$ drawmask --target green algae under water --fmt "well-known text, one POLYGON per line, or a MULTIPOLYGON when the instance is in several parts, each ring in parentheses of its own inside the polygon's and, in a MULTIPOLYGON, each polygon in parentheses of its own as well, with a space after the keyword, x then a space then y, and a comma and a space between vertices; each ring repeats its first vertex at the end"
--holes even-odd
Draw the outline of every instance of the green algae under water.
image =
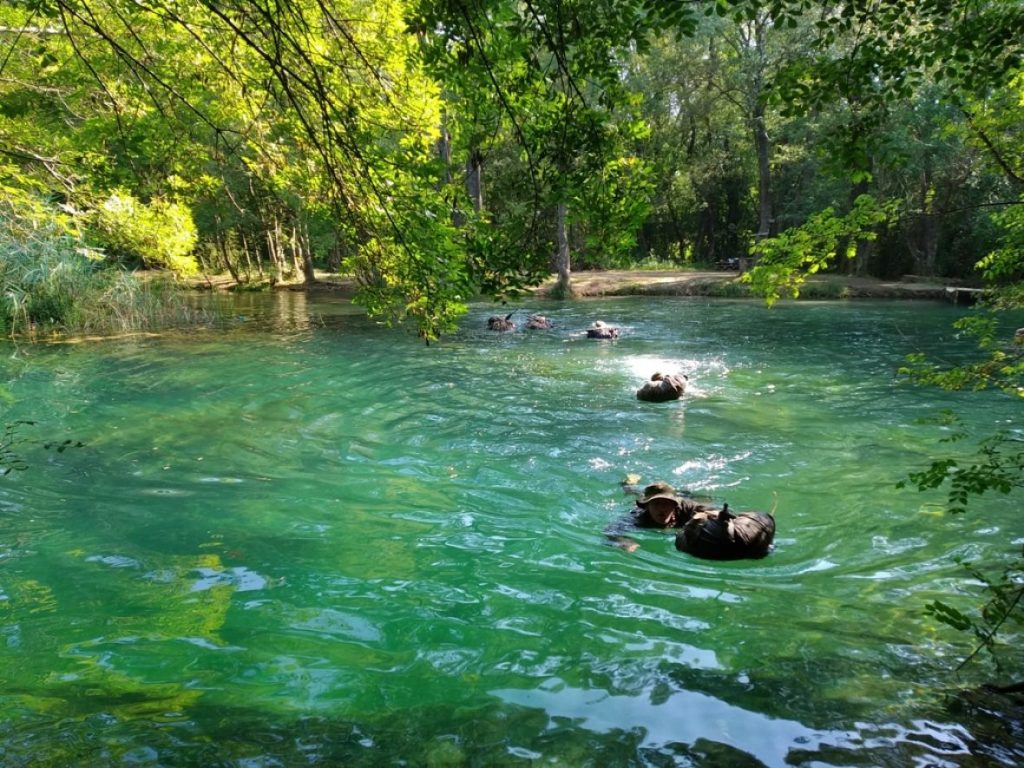
POLYGON ((990 678, 985 661, 954 675, 972 640, 927 617, 923 607, 938 597, 969 610, 977 594, 953 558, 998 564, 1022 544, 1016 499, 989 495, 964 517, 942 513, 943 496, 895 486, 942 449, 946 428, 920 421, 950 407, 983 432, 1021 429, 1019 404, 996 394, 945 393, 902 384, 894 372, 914 350, 956 362, 970 348, 950 327, 962 310, 926 303, 807 303, 766 308, 754 302, 692 299, 623 299, 523 305, 555 320, 553 331, 488 333, 485 318, 508 309, 475 304, 458 333, 426 348, 406 331, 380 328, 344 301, 281 294, 232 298, 224 325, 192 332, 68 345, 3 346, 4 422, 27 418, 18 451, 30 468, 0 479, 0 765, 27 765, 681 765, 736 766, 1013 765, 1024 760, 1018 726, 956 693, 990 678), (631 508, 618 482, 628 472, 705 494, 738 510, 777 508, 777 549, 763 561, 703 562, 675 552, 670 534, 644 530, 632 555, 603 544, 602 530, 631 508), (634 390, 655 370, 686 372, 691 388, 680 402, 637 403, 634 390), (596 318, 623 328, 617 342, 588 341, 579 334, 596 318), (54 438, 86 443, 59 453, 41 446, 54 438))

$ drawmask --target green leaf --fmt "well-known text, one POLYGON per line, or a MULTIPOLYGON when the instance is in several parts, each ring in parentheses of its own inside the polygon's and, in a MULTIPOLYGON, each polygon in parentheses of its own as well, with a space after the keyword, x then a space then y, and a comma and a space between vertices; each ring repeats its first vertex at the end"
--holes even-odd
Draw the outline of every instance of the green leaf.
POLYGON ((940 601, 933 601, 925 606, 926 613, 934 617, 941 622, 955 629, 962 631, 970 629, 974 626, 972 620, 960 611, 945 603, 940 601))

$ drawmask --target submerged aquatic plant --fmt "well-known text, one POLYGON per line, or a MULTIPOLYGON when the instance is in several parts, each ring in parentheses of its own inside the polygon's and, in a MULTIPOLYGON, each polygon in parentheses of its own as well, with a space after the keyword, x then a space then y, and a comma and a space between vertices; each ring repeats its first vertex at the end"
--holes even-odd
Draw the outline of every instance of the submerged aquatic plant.
POLYGON ((20 420, 5 425, 0 436, 0 476, 6 476, 12 471, 23 471, 29 466, 16 450, 15 445, 20 441, 19 428, 25 425, 30 425, 35 422, 20 420))
MULTIPOLYGON (((33 442, 23 436, 22 428, 26 426, 35 426, 35 421, 20 419, 5 424, 0 432, 0 477, 4 477, 14 471, 24 471, 30 466, 18 450, 16 446, 22 443, 33 442)), ((69 448, 76 448, 85 447, 83 442, 72 439, 65 439, 58 441, 50 441, 43 443, 42 447, 47 450, 54 450, 58 453, 62 453, 69 448)))
POLYGON ((142 279, 130 272, 116 268, 102 271, 92 286, 94 299, 81 312, 78 330, 93 332, 127 332, 136 330, 195 325, 209 321, 209 312, 197 310, 188 303, 172 279, 161 277, 142 279))

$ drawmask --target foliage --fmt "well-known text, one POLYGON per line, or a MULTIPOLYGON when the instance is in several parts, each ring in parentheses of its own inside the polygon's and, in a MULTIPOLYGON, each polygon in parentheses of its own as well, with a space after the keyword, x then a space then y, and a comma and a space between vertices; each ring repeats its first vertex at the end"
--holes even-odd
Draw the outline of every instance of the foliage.
POLYGON ((42 327, 60 327, 74 325, 77 321, 84 287, 90 282, 97 266, 96 260, 90 257, 80 241, 71 234, 67 221, 49 211, 28 196, 10 198, 0 209, 0 296, 0 329, 12 334, 29 332, 42 327))
MULTIPOLYGON (((286 279, 346 260, 360 283, 363 303, 392 320, 407 319, 428 339, 453 323, 474 291, 506 296, 542 279, 555 251, 555 209, 568 204, 577 256, 587 263, 624 265, 637 254, 711 262, 734 256, 772 200, 778 229, 804 224, 815 210, 846 211, 856 184, 872 184, 874 197, 902 199, 905 217, 879 244, 879 271, 898 271, 906 262, 906 237, 928 263, 957 269, 978 238, 980 213, 937 217, 939 210, 987 206, 1000 190, 970 161, 970 152, 992 147, 1014 160, 1009 88, 1020 53, 1020 5, 1009 1, 903 2, 809 4, 803 0, 724 0, 706 3, 594 0, 450 2, 446 0, 305 0, 288 4, 97 0, 1 4, 0 138, 22 189, 32 189, 83 210, 97 201, 173 201, 190 209, 207 268, 228 269, 238 282, 286 279), (488 199, 469 193, 472 166, 487 181, 488 199), (637 250, 632 239, 653 198, 647 238, 637 250), (759 188, 768 158, 774 187, 759 188), (906 127, 892 117, 914 113, 906 127)), ((117 223, 102 230, 111 253, 143 263, 193 269, 175 261, 184 248, 152 233, 188 236, 187 228, 167 228, 168 210, 132 212, 127 203, 96 215, 117 223)))
MULTIPOLYGON (((992 285, 1012 285, 1024 281, 1024 195, 1022 195, 1014 206, 1010 206, 994 215, 995 222, 1003 234, 1001 246, 978 262, 978 266, 992 285)), ((1004 305, 1012 301, 1007 297, 1001 297, 1004 305)))
POLYGON ((409 316, 417 319, 420 335, 429 343, 442 333, 454 330, 454 319, 463 312, 472 292, 472 287, 461 261, 454 254, 456 247, 454 239, 439 240, 432 232, 423 237, 416 238, 419 227, 445 229, 434 216, 429 216, 422 222, 411 220, 401 228, 402 239, 377 237, 364 244, 355 255, 346 261, 345 267, 356 275, 362 289, 356 300, 364 304, 372 315, 380 317, 390 324, 401 322, 409 316))
MULTIPOLYGON (((850 1, 823 10, 815 24, 821 35, 812 55, 795 60, 775 81, 785 114, 796 116, 826 109, 834 102, 850 108, 832 151, 837 167, 847 172, 852 183, 863 187, 875 180, 875 157, 893 157, 883 153, 882 131, 891 110, 932 82, 943 86, 934 98, 959 110, 966 120, 967 132, 990 158, 989 173, 998 172, 1011 187, 1024 181, 1019 164, 1019 142, 1012 138, 1019 130, 1019 69, 1024 49, 1024 7, 1015 2, 904 3, 887 0, 867 5, 850 1)), ((1009 432, 979 440, 976 461, 957 456, 935 459, 929 468, 910 477, 921 489, 950 484, 950 508, 963 511, 970 498, 989 491, 1008 492, 1020 489, 1024 475, 1018 438, 1009 432)), ((799 289, 802 270, 820 270, 844 238, 868 236, 867 230, 827 213, 821 217, 812 217, 792 235, 759 244, 766 264, 756 267, 749 281, 770 300, 777 298, 781 288, 799 289)), ((1015 396, 1021 395, 1019 349, 996 345, 995 322, 975 320, 960 327, 980 339, 980 361, 943 371, 917 356, 905 371, 921 382, 952 388, 995 386, 1015 396)), ((1020 563, 1007 567, 1001 579, 988 579, 977 568, 969 573, 984 584, 990 600, 973 620, 941 600, 931 604, 931 614, 955 628, 973 631, 982 647, 993 648, 993 638, 1021 603, 1020 563)), ((988 277, 1010 282, 1021 279, 1015 208, 996 215, 1007 245, 980 262, 988 277)), ((925 225, 935 196, 928 152, 918 162, 920 214, 925 225)), ((794 22, 807 9, 805 2, 774 2, 776 21, 794 22)), ((992 306, 1012 307, 1024 294, 1017 286, 1003 291, 992 306)), ((725 3, 734 10, 757 8, 759 3, 725 3)))
MULTIPOLYGON (((977 264, 991 287, 979 311, 958 321, 955 326, 964 336, 976 342, 978 353, 973 361, 957 366, 940 366, 919 355, 911 355, 900 372, 915 382, 951 390, 974 390, 996 389, 1011 397, 1024 397, 1024 333, 1005 333, 1006 322, 999 322, 1005 310, 1024 308, 1024 198, 1019 196, 1015 204, 1010 204, 995 212, 992 217, 1001 234, 999 246, 977 264)), ((950 482, 950 510, 962 513, 971 497, 993 490, 1004 493, 1024 487, 1024 451, 1017 447, 1021 440, 1010 433, 1000 432, 978 441, 977 458, 966 467, 960 459, 946 458, 935 460, 928 469, 910 477, 920 488, 934 488, 950 482)), ((1002 92, 983 106, 971 106, 980 140, 991 148, 990 163, 999 169, 1009 181, 1024 178, 1024 159, 1012 139, 1018 133, 1024 90, 1024 77, 1018 72, 1009 76, 1017 98, 1009 98, 1009 92, 1002 92)))
MULTIPOLYGON (((524 4, 498 0, 469 4, 425 0, 415 4, 410 15, 411 25, 421 38, 423 55, 430 72, 444 84, 444 110, 452 160, 445 170, 475 167, 473 174, 452 173, 450 193, 462 210, 467 199, 460 186, 478 185, 485 168, 492 194, 470 218, 466 242, 481 289, 499 297, 544 279, 556 252, 556 229, 565 225, 556 212, 567 208, 575 242, 584 244, 582 257, 600 263, 616 259, 631 246, 646 204, 643 164, 631 149, 646 127, 636 119, 636 100, 627 93, 621 78, 620 57, 632 42, 643 36, 637 5, 594 0, 568 3, 537 0, 524 4)), ((473 207, 484 202, 476 195, 473 207)))
MULTIPOLYGON (((949 484, 948 510, 955 514, 965 513, 970 500, 991 491, 1008 494, 1016 489, 1024 488, 1024 441, 1007 431, 1000 431, 979 441, 975 456, 968 465, 960 457, 945 457, 933 461, 927 469, 910 474, 909 479, 919 490, 934 489, 949 484)), ((941 442, 954 443, 966 440, 970 436, 960 428, 941 442)), ((959 419, 953 413, 945 413, 942 418, 946 423, 955 427, 959 425, 959 419)), ((904 487, 908 481, 902 481, 899 486, 904 487)))
POLYGON ((700 20, 691 37, 680 38, 670 32, 659 36, 631 57, 629 86, 641 96, 640 110, 651 129, 639 142, 644 159, 652 166, 652 217, 645 231, 645 250, 654 249, 663 258, 711 263, 736 254, 745 231, 756 229, 756 216, 749 191, 756 186, 756 168, 751 121, 758 97, 751 91, 756 79, 749 77, 750 49, 742 44, 739 24, 717 18, 700 20))
POLYGON ((778 300, 785 290, 793 299, 798 296, 807 276, 825 268, 836 256, 841 248, 852 250, 857 239, 874 239, 877 235, 877 227, 886 222, 891 214, 891 207, 880 205, 871 195, 862 195, 855 200, 852 210, 844 215, 837 215, 831 207, 810 217, 805 224, 789 229, 775 237, 765 239, 751 245, 751 253, 759 257, 756 266, 741 277, 756 294, 764 296, 769 305, 778 300))
POLYGON ((157 198, 146 204, 139 202, 130 193, 118 189, 90 215, 90 235, 95 242, 119 262, 131 266, 141 266, 152 269, 169 269, 179 276, 193 275, 199 270, 192 253, 196 244, 196 229, 188 209, 180 204, 157 198))
POLYGON ((530 286, 538 284, 548 276, 551 252, 550 241, 520 205, 514 211, 504 210, 505 218, 500 226, 493 225, 490 216, 470 217, 464 224, 461 232, 469 261, 469 278, 473 288, 483 294, 498 298, 517 296, 530 286), (510 252, 519 253, 519 258, 512 260, 507 257, 510 252))
POLYGON ((636 158, 617 158, 607 163, 600 173, 588 178, 574 197, 573 211, 584 232, 585 254, 588 262, 598 267, 626 266, 636 244, 636 233, 640 224, 648 215, 651 186, 648 168, 636 158))
POLYGON ((194 322, 198 319, 188 308, 182 296, 158 280, 144 283, 119 268, 103 268, 101 255, 88 248, 74 230, 72 222, 30 196, 12 196, 0 208, 0 329, 14 336, 50 331, 81 332, 125 331, 194 322))
MULTIPOLYGON (((912 483, 920 490, 948 487, 947 506, 951 513, 965 513, 971 502, 990 492, 1008 494, 1024 490, 1024 442, 1018 432, 1002 430, 975 440, 974 452, 962 451, 933 459, 927 468, 911 474, 900 486, 912 483)), ((930 362, 920 354, 912 355, 900 372, 915 382, 951 390, 981 390, 994 388, 1012 397, 1024 397, 1024 336, 1016 335, 1009 341, 999 333, 1000 325, 994 315, 963 318, 956 326, 977 341, 981 359, 960 366, 944 367, 930 362)), ((956 629, 972 632, 978 642, 977 648, 961 664, 965 664, 982 649, 988 650, 998 662, 996 638, 1007 626, 1021 623, 1021 601, 1024 596, 1024 550, 1020 550, 1016 560, 1004 566, 1001 576, 995 578, 971 563, 961 563, 973 580, 980 585, 986 598, 975 618, 963 613, 945 601, 937 600, 928 606, 928 611, 940 621, 956 629)), ((956 444, 972 437, 957 427, 944 442, 956 444)), ((952 413, 944 417, 951 426, 958 427, 959 421, 952 413)))
POLYGON ((1024 337, 1016 336, 1009 340, 999 335, 1000 325, 997 318, 990 314, 968 316, 955 322, 954 327, 962 332, 966 338, 974 337, 983 356, 974 362, 952 367, 945 367, 928 361, 923 355, 915 354, 908 356, 908 365, 900 369, 900 373, 910 377, 918 383, 936 386, 948 390, 960 390, 969 389, 977 391, 989 388, 997 388, 1007 394, 1024 397, 1024 337))
POLYGON ((772 5, 777 19, 792 24, 808 10, 819 10, 813 21, 819 35, 816 55, 795 63, 779 82, 788 109, 805 111, 824 104, 839 95, 855 99, 862 104, 866 114, 886 109, 894 100, 908 95, 925 80, 941 80, 961 92, 980 92, 995 84, 1002 84, 1021 62, 1022 44, 1019 32, 1024 24, 1024 8, 1012 0, 979 3, 968 0, 940 3, 925 1, 880 0, 869 5, 853 0, 844 0, 820 9, 809 8, 803 0, 774 0, 763 3, 753 0, 728 0, 739 15, 761 5, 772 5))
POLYGON ((0 435, 0 476, 5 476, 12 471, 23 471, 29 466, 13 447, 21 440, 19 432, 21 427, 34 424, 34 422, 23 420, 19 420, 14 422, 5 424, 3 431, 0 435))
POLYGON ((1020 609, 1024 591, 1024 551, 1019 559, 1007 565, 998 577, 994 577, 989 573, 962 559, 956 559, 967 575, 977 583, 983 585, 982 589, 989 597, 975 618, 942 601, 933 601, 926 606, 926 611, 941 622, 958 630, 972 632, 978 644, 974 651, 961 662, 958 669, 966 665, 983 649, 989 652, 998 664, 1000 659, 997 646, 997 637, 1007 626, 1011 628, 1024 625, 1020 609))
MULTIPOLYGON (((270 265, 271 279, 282 279, 298 270, 312 280, 315 257, 335 263, 375 240, 412 273, 422 271, 423 261, 405 245, 415 233, 426 249, 445 240, 448 232, 426 227, 425 210, 450 211, 436 183, 432 153, 439 123, 437 85, 424 77, 414 55, 417 40, 404 29, 403 2, 306 2, 275 6, 247 3, 126 3, 121 0, 56 1, 21 15, 9 9, 10 29, 20 29, 4 62, 11 77, 0 82, 0 135, 36 140, 34 128, 12 105, 30 102, 47 106, 46 150, 24 155, 24 167, 53 188, 54 175, 42 173, 36 158, 47 157, 67 172, 58 190, 84 209, 91 200, 109 199, 95 219, 105 245, 120 256, 185 272, 195 269, 183 246, 192 236, 183 205, 192 207, 222 266, 243 273, 270 265), (145 211, 128 200, 150 201, 145 211), (40 55, 50 64, 40 69, 40 55)), ((392 289, 408 282, 397 274, 386 292, 365 301, 416 321, 424 335, 437 334, 433 317, 448 325, 461 309, 447 293, 400 296, 392 289)), ((381 284, 370 275, 361 281, 365 293, 381 284)), ((466 269, 465 258, 442 269, 466 269)))

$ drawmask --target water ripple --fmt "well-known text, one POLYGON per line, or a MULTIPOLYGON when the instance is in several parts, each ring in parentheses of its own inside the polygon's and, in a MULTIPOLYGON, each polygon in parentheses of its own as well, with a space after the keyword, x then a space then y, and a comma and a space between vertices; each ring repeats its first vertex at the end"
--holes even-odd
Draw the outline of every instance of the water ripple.
POLYGON ((935 622, 923 609, 937 598, 969 609, 975 596, 953 558, 997 563, 1018 530, 1015 498, 986 498, 984 521, 942 515, 943 495, 898 489, 896 483, 934 458, 948 432, 916 419, 953 406, 975 427, 1015 427, 1020 415, 996 397, 915 390, 897 385, 893 373, 907 351, 961 354, 948 329, 952 308, 857 304, 762 307, 752 303, 655 299, 523 304, 555 318, 554 332, 498 335, 485 330, 493 306, 474 305, 458 333, 426 348, 406 331, 380 328, 338 301, 240 296, 235 319, 223 331, 38 350, 4 362, 12 418, 35 418, 38 432, 82 439, 87 447, 63 453, 28 451, 29 467, 0 484, 0 669, 4 669, 0 748, 40 755, 62 740, 126 745, 116 759, 151 759, 140 745, 158 744, 163 762, 241 764, 247 760, 373 765, 427 760, 487 764, 526 759, 565 764, 980 764, 977 715, 950 724, 927 695, 972 648, 971 639, 935 622), (760 561, 708 562, 675 551, 671 531, 630 530, 639 548, 632 554, 607 545, 604 530, 628 517, 634 499, 618 485, 627 472, 670 482, 740 511, 776 509, 776 550, 760 561), (636 387, 662 368, 691 377, 683 399, 655 406, 635 400, 636 387), (592 343, 579 333, 599 317, 624 329, 615 343, 592 343), (191 752, 185 743, 237 750, 228 755, 191 752), (160 743, 162 716, 181 740, 160 743), (263 741, 232 736, 241 722, 263 741))

